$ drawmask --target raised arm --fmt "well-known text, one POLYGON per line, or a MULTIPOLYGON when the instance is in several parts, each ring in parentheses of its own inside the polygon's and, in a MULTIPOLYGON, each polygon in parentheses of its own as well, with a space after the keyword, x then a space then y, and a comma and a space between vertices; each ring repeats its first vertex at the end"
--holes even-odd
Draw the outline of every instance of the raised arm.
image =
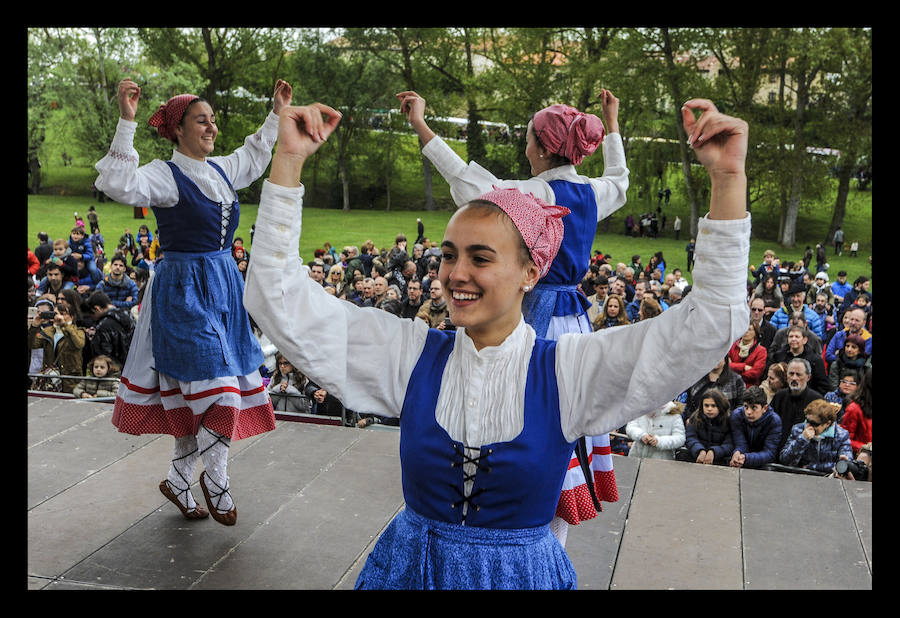
POLYGON ((314 382, 339 399, 350 409, 390 416, 399 416, 409 377, 425 341, 427 326, 420 321, 404 320, 380 309, 359 307, 330 295, 311 280, 298 255, 303 191, 301 181, 303 165, 335 129, 341 117, 337 111, 320 104, 301 107, 284 107, 280 113, 278 142, 269 177, 263 184, 254 239, 253 257, 248 269, 244 300, 247 310, 280 352, 314 382))
POLYGON ((746 331, 750 319, 746 298, 746 276, 749 252, 750 218, 746 210, 746 180, 744 165, 747 143, 747 124, 743 121, 720 114, 710 101, 692 100, 684 105, 685 125, 698 160, 708 169, 712 185, 710 213, 700 220, 692 291, 682 302, 656 317, 632 325, 602 330, 589 335, 563 335, 559 340, 557 350, 557 373, 560 385, 560 403, 564 430, 568 437, 601 434, 612 430, 674 398, 712 368, 726 355, 732 343, 746 331), (699 119, 694 118, 693 109, 703 112, 699 119), (606 389, 595 388, 602 381, 606 389))

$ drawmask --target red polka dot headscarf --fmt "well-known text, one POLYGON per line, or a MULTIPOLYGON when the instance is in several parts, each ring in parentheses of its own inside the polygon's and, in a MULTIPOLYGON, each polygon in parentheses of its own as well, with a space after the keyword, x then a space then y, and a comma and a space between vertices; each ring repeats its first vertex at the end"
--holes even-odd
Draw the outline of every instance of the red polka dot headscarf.
POLYGON ((605 137, 605 129, 599 117, 581 112, 575 108, 564 104, 555 104, 537 112, 532 120, 534 133, 542 145, 553 153, 564 156, 575 165, 579 165, 585 157, 593 153, 605 137))
POLYGON ((517 189, 500 189, 495 187, 493 191, 481 195, 478 199, 494 203, 509 216, 522 236, 533 260, 540 270, 541 277, 547 274, 553 261, 559 250, 564 235, 564 226, 561 218, 570 213, 570 209, 562 206, 547 204, 530 193, 526 194, 517 189))
POLYGON ((190 94, 181 94, 173 97, 159 107, 156 111, 150 118, 148 122, 150 126, 156 127, 160 136, 177 143, 177 138, 175 133, 175 129, 180 123, 188 106, 200 97, 190 94))

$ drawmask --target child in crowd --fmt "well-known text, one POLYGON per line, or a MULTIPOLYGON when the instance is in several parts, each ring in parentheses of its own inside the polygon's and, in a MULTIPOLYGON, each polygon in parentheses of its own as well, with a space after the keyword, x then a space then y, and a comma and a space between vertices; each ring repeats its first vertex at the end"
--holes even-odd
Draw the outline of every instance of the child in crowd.
POLYGON ((633 442, 628 455, 634 457, 665 459, 675 459, 675 450, 685 445, 685 428, 682 416, 683 404, 671 401, 650 413, 643 415, 627 423, 625 427, 626 433, 633 442))
POLYGON ((676 453, 676 459, 704 464, 727 465, 734 450, 729 419, 730 411, 728 399, 716 388, 708 390, 703 394, 700 407, 689 417, 685 427, 685 448, 676 453))
POLYGON ((99 227, 98 216, 95 208, 92 204, 89 208, 88 214, 87 216, 91 234, 99 233, 99 227))
POLYGON ((743 405, 735 409, 731 414, 730 421, 735 449, 729 461, 731 467, 760 469, 767 464, 776 462, 782 427, 781 419, 768 403, 766 394, 761 387, 753 386, 745 390, 742 399, 743 405))
POLYGON ((88 375, 98 379, 84 379, 72 391, 75 398, 115 397, 119 384, 119 366, 107 355, 98 355, 91 360, 88 367, 88 375))

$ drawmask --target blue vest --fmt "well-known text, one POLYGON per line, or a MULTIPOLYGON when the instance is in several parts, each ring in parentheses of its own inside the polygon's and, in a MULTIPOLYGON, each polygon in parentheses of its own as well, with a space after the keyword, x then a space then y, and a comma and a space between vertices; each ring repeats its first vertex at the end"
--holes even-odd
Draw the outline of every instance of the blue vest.
POLYGON ((536 339, 529 365, 525 395, 524 429, 513 441, 489 444, 476 449, 465 449, 462 443, 453 440, 436 421, 435 412, 443 371, 454 344, 455 334, 432 329, 428 333, 426 344, 410 379, 400 418, 400 449, 404 498, 408 506, 425 517, 444 522, 491 528, 525 528, 549 524, 555 513, 564 478, 574 447, 574 442, 567 442, 562 435, 555 370, 555 341, 536 339), (463 464, 467 458, 477 460, 478 466, 470 496, 467 500, 463 495, 464 479, 463 464), (465 517, 462 507, 468 502, 465 517))
MULTIPOLYGON (((179 191, 179 203, 174 207, 153 207, 160 233, 160 243, 164 256, 167 251, 177 251, 201 253, 218 251, 224 248, 230 248, 234 233, 238 226, 240 211, 238 200, 233 201, 231 214, 227 223, 225 239, 223 244, 220 224, 222 213, 222 204, 214 201, 204 195, 194 182, 189 178, 172 161, 167 161, 179 191)), ((207 159, 207 163, 220 173, 233 191, 232 185, 222 169, 207 159)))
MULTIPOLYGON (((157 219, 164 259, 157 263, 152 283, 154 300, 151 304, 152 344, 156 370, 184 382, 205 380, 226 376, 245 376, 257 371, 264 360, 260 346, 252 331, 247 313, 243 305, 244 282, 229 248, 239 219, 239 204, 234 201, 223 244, 221 229, 221 205, 205 196, 193 181, 183 174, 175 163, 169 162, 179 193, 179 201, 174 208, 153 208, 157 219)), ((231 184, 220 167, 207 161, 217 171, 231 184)))
POLYGON ((585 296, 575 289, 584 277, 589 266, 592 247, 597 225, 597 204, 591 184, 581 184, 563 180, 556 180, 549 183, 554 192, 557 204, 569 208, 571 212, 562 218, 564 226, 564 235, 559 251, 548 272, 531 292, 525 295, 523 302, 523 316, 541 338, 545 337, 552 316, 580 315, 585 313, 590 305, 585 296))

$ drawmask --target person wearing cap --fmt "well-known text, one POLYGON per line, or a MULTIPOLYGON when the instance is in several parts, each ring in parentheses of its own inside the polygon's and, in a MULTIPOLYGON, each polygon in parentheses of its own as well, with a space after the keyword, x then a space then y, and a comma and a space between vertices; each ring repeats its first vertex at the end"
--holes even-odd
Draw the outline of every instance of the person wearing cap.
POLYGON ((258 131, 246 138, 243 145, 227 156, 211 156, 219 133, 210 103, 190 93, 172 97, 152 114, 147 122, 175 146, 170 161, 154 160, 141 166, 133 143, 141 88, 129 78, 119 83, 118 103, 121 116, 108 154, 96 164, 98 189, 120 203, 153 208, 165 259, 156 265, 144 293, 141 310, 115 402, 112 421, 119 431, 132 434, 168 434, 175 437, 175 451, 168 475, 158 488, 190 520, 211 516, 223 525, 234 525, 237 516, 227 474, 227 460, 231 439, 241 439, 274 429, 274 413, 258 370, 264 359, 242 304, 243 279, 230 250, 240 213, 236 191, 253 183, 267 168, 278 129, 278 111, 291 102, 292 86, 278 79, 273 96, 274 108, 258 131), (190 489, 196 462, 202 458, 205 467, 199 481, 210 511, 198 506, 190 489))
POLYGON ((817 295, 821 293, 826 295, 828 308, 834 308, 834 294, 829 284, 828 275, 824 272, 818 272, 813 283, 809 286, 805 301, 807 305, 815 305, 817 295))
MULTIPOLYGON (((599 98, 603 119, 564 104, 549 105, 535 113, 527 127, 525 155, 530 164, 533 177, 526 180, 504 180, 498 178, 474 161, 467 164, 439 137, 429 128, 424 118, 425 100, 413 91, 400 92, 397 96, 422 144, 422 151, 448 182, 454 202, 460 207, 493 188, 515 188, 548 204, 565 206, 571 211, 562 221, 565 230, 559 253, 551 268, 525 297, 524 317, 540 338, 555 339, 565 332, 591 333, 593 329, 588 313, 590 302, 576 289, 588 270, 597 223, 625 204, 629 174, 618 124, 619 101, 609 90, 602 89, 599 98), (603 175, 594 179, 580 174, 575 168, 602 145, 605 165, 603 175)), ((568 527, 595 517, 602 508, 602 501, 615 502, 618 498, 609 435, 585 436, 574 452, 553 525, 559 541, 565 545, 568 527)))
POLYGON ((749 319, 745 289, 750 231, 744 164, 747 146, 747 123, 719 113, 709 100, 689 100, 683 109, 684 125, 699 161, 711 172, 710 214, 700 219, 693 290, 682 302, 655 318, 628 327, 561 335, 558 340, 540 338, 523 317, 523 299, 557 258, 569 210, 512 187, 487 191, 456 211, 445 228, 438 278, 447 292, 455 332, 428 328, 425 322, 360 308, 332 297, 312 282, 298 255, 304 191, 303 164, 322 144, 308 135, 329 137, 341 115, 323 104, 283 109, 271 174, 262 187, 256 229, 257 245, 248 273, 244 304, 265 333, 293 364, 350 408, 399 419, 403 498, 406 505, 382 533, 357 580, 356 588, 575 588, 577 579, 567 554, 550 529, 573 448, 579 436, 604 435, 674 398, 699 376, 689 368, 713 366, 744 331, 749 319), (346 336, 359 331, 377 333, 377 341, 346 336), (659 363, 660 358, 690 358, 686 363, 659 363))
POLYGON ((825 326, 819 315, 805 303, 807 289, 802 280, 799 278, 792 281, 785 295, 786 303, 773 314, 770 321, 778 330, 789 325, 791 315, 797 311, 803 311, 806 316, 808 327, 821 339, 825 339, 825 326))

